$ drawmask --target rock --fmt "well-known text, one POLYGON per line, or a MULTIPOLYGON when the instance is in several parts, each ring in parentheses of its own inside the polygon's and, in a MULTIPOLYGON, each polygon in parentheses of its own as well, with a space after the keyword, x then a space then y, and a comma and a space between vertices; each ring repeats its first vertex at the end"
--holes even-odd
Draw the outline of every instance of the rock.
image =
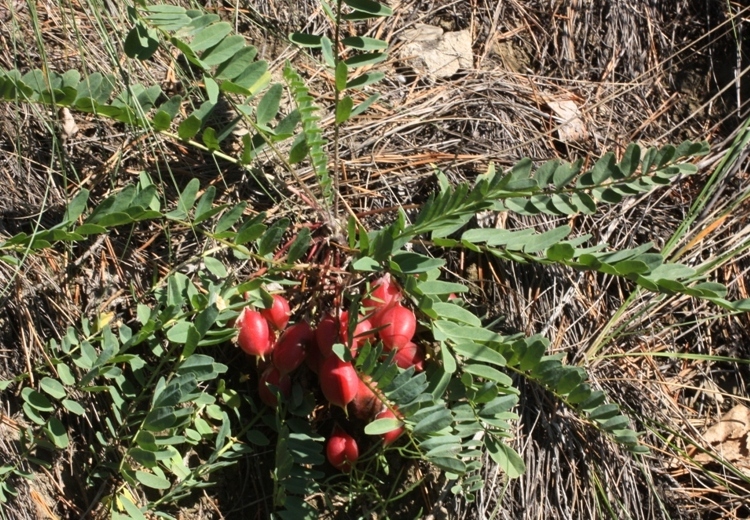
MULTIPOLYGON (((718 455, 734 465, 746 476, 750 476, 750 418, 750 409, 740 404, 732 408, 722 417, 720 421, 709 428, 702 437, 718 455)), ((710 452, 706 453, 701 452, 694 455, 694 460, 701 464, 715 464, 716 460, 710 452)), ((689 451, 690 455, 697 450, 693 449, 689 451)))
POLYGON ((564 143, 573 143, 582 141, 587 139, 588 134, 585 125, 583 121, 581 112, 578 106, 574 101, 567 99, 548 99, 546 104, 553 114, 553 119, 557 125, 557 132, 559 140, 564 143))
POLYGON ((418 74, 430 77, 449 77, 453 75, 460 69, 469 69, 473 67, 473 60, 471 34, 466 30, 445 33, 440 27, 422 24, 417 24, 415 28, 405 31, 401 39, 404 43, 399 50, 399 57, 407 65, 413 68, 418 74))

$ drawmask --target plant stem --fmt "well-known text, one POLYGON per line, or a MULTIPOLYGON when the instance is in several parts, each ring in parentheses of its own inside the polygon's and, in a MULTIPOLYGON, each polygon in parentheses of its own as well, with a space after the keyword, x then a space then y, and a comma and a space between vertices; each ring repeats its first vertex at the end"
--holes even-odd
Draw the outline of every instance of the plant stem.
MULTIPOLYGON (((339 142, 340 130, 340 124, 335 116, 334 118, 334 130, 333 147, 334 151, 333 172, 334 197, 333 219, 337 220, 339 216, 340 180, 339 176, 340 172, 339 142)), ((337 5, 333 44, 334 50, 334 77, 341 59, 338 51, 340 38, 341 12, 341 8, 342 0, 337 0, 337 5)), ((334 80, 334 114, 339 106, 341 93, 334 80)), ((337 231, 340 226, 336 225, 337 231)))

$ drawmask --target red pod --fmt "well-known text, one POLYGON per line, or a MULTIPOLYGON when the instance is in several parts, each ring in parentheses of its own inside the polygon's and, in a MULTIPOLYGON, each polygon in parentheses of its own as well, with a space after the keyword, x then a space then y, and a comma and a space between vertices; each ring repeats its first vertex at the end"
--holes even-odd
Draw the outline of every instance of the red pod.
POLYGON ((390 273, 386 274, 372 282, 370 295, 366 297, 362 300, 362 304, 368 313, 372 313, 370 320, 374 323, 379 322, 379 315, 386 309, 401 301, 403 295, 399 287, 392 279, 390 273))
POLYGON ((337 356, 333 355, 325 360, 320 368, 319 375, 319 380, 322 392, 326 398, 331 404, 344 408, 353 400, 357 393, 359 384, 359 380, 356 371, 351 363, 340 360, 337 356))
POLYGON ((272 353, 272 360, 274 365, 283 373, 288 373, 293 371, 304 361, 308 347, 313 339, 313 333, 308 323, 304 322, 300 322, 286 329, 281 335, 276 343, 272 353))
POLYGON ((354 398, 348 405, 348 411, 357 418, 364 420, 370 419, 380 408, 382 404, 380 400, 370 387, 376 383, 370 382, 369 385, 361 380, 359 380, 357 392, 354 398))
POLYGON ((337 425, 336 425, 333 430, 326 446, 326 453, 329 463, 336 468, 344 472, 349 472, 357 461, 359 454, 358 446, 355 439, 337 425))
MULTIPOLYGON (((383 434, 382 435, 384 445, 389 445, 393 443, 404 431, 403 425, 396 428, 383 434)), ((375 416, 375 419, 392 418, 398 418, 389 408, 385 408, 375 416)))
POLYGON ((315 331, 315 335, 318 348, 323 357, 329 357, 333 354, 332 347, 338 341, 338 333, 339 329, 338 320, 335 316, 327 315, 320 322, 315 331))
POLYGON ((266 384, 270 384, 278 388, 282 395, 287 399, 291 394, 291 380, 288 375, 281 373, 275 366, 269 366, 262 374, 259 379, 259 395, 262 401, 269 406, 273 407, 277 406, 278 402, 276 396, 266 384))
POLYGON ((375 333, 371 332, 374 327, 369 320, 360 315, 357 316, 357 323, 352 334, 352 341, 348 344, 348 311, 343 311, 340 316, 339 333, 339 337, 341 341, 349 346, 352 356, 356 356, 357 352, 368 340, 372 342, 375 337, 375 333))
POLYGON ((273 297, 273 302, 271 307, 260 311, 266 320, 277 330, 284 330, 288 324, 291 314, 289 303, 284 297, 276 293, 273 297))
POLYGON ((416 330, 416 318, 413 312, 409 309, 399 304, 397 304, 383 312, 380 325, 384 328, 379 330, 379 335, 386 350, 397 349, 401 348, 411 341, 416 330))
POLYGON ((313 340, 308 346, 305 358, 305 362, 309 369, 316 374, 318 374, 321 366, 325 358, 323 356, 319 348, 315 339, 315 335, 313 333, 313 340))
POLYGON ((416 371, 424 371, 425 354, 422 346, 409 341, 407 344, 402 347, 397 349, 394 358, 395 363, 401 368, 404 369, 414 366, 416 371))
POLYGON ((242 311, 236 321, 235 325, 239 330, 237 341, 242 350, 248 354, 263 358, 270 353, 273 348, 274 337, 268 323, 259 312, 246 307, 242 311))

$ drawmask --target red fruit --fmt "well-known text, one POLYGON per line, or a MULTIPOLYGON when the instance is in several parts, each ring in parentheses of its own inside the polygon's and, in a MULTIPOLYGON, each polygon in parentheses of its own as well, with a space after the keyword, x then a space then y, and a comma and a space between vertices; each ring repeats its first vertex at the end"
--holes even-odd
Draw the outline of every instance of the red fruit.
POLYGON ((399 287, 391 278, 390 273, 387 273, 380 278, 372 282, 370 295, 362 300, 362 305, 373 314, 369 317, 372 323, 379 322, 379 315, 386 309, 401 301, 403 295, 399 287))
MULTIPOLYGON (((403 425, 396 428, 383 434, 382 435, 384 445, 389 445, 393 443, 404 431, 403 425)), ((392 418, 397 418, 395 414, 389 409, 385 408, 375 416, 375 419, 392 418)))
POLYGON ((271 307, 260 311, 264 318, 277 330, 281 330, 285 329, 288 323, 291 313, 288 301, 282 295, 275 294, 273 297, 273 302, 271 307))
POLYGON ((380 323, 383 328, 379 330, 379 335, 386 350, 390 350, 394 348, 399 349, 406 345, 413 337, 416 330, 416 317, 412 311, 398 304, 397 304, 383 312, 380 323))
POLYGON ((345 472, 349 472, 357 461, 359 454, 358 446, 354 438, 352 437, 337 425, 333 430, 326 446, 326 453, 329 463, 336 468, 345 472))
POLYGON ((340 316, 339 335, 340 340, 349 346, 352 356, 356 356, 357 351, 364 345, 366 341, 373 341, 375 336, 373 332, 371 332, 374 327, 369 320, 360 315, 357 316, 357 323, 352 334, 352 342, 348 344, 348 311, 343 311, 340 316))
POLYGON ((282 395, 287 398, 291 395, 291 380, 288 375, 281 373, 275 366, 270 366, 261 374, 259 381, 259 395, 262 401, 269 406, 273 407, 277 406, 278 402, 276 396, 266 384, 270 384, 278 388, 282 395))
POLYGON ((324 358, 317 344, 314 333, 313 334, 313 338, 308 347, 305 358, 305 362, 309 369, 317 375, 323 362, 324 358))
POLYGON ((257 356, 263 358, 271 352, 273 347, 274 336, 269 327, 268 323, 259 312, 246 307, 242 311, 236 321, 235 325, 239 330, 237 341, 239 345, 247 354, 257 356))
POLYGON ((313 337, 313 333, 308 323, 304 322, 300 322, 290 327, 283 332, 276 343, 272 353, 272 360, 274 365, 283 373, 288 373, 293 371, 304 361, 308 347, 312 341, 313 337))
POLYGON ((423 347, 422 347, 410 341, 407 344, 397 350, 395 355, 394 360, 399 367, 405 369, 414 366, 416 371, 424 371, 424 366, 425 356, 423 347))
POLYGON ((320 352, 325 358, 329 357, 333 354, 332 347, 338 340, 338 333, 339 327, 337 318, 331 315, 326 315, 320 322, 315 332, 316 341, 320 352))
POLYGON ((347 404, 353 400, 357 393, 359 381, 356 371, 351 363, 343 361, 334 355, 326 359, 320 367, 319 376, 320 385, 324 395, 331 404, 345 408, 347 404))
MULTIPOLYGON (((354 398, 348 405, 348 409, 351 414, 360 419, 366 420, 373 416, 375 412, 379 409, 382 404, 380 400, 368 385, 363 381, 359 380, 357 392, 354 398)), ((375 385, 371 381, 369 385, 375 385)))

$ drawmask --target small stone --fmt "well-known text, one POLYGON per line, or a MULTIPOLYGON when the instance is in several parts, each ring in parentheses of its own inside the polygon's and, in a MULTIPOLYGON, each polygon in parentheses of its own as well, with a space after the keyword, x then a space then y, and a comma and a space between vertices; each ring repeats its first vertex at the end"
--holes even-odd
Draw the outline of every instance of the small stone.
POLYGON ((422 24, 417 24, 415 28, 405 31, 402 37, 404 43, 400 50, 400 59, 420 74, 430 77, 449 77, 455 74, 460 69, 470 69, 473 65, 473 58, 471 36, 470 32, 466 30, 446 33, 439 27, 422 24))
POLYGON ((554 121, 558 124, 557 128, 557 132, 559 140, 564 143, 573 143, 586 140, 588 133, 582 118, 582 114, 577 104, 571 100, 561 99, 553 100, 547 100, 547 105, 552 112, 554 121))

